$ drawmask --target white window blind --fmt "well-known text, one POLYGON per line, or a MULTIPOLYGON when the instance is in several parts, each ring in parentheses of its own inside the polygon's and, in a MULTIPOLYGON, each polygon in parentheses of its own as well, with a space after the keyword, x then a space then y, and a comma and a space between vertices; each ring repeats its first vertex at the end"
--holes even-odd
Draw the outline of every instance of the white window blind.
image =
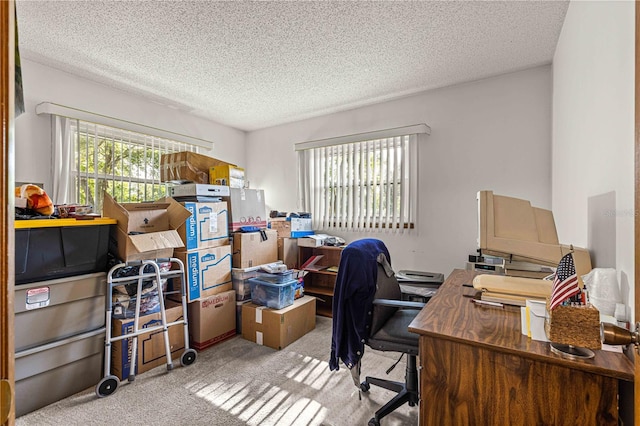
POLYGON ((429 129, 426 125, 414 126, 340 138, 296 144, 298 155, 299 187, 299 202, 302 210, 312 213, 313 229, 372 230, 402 232, 413 227, 417 202, 417 141, 419 133, 428 133, 429 129))

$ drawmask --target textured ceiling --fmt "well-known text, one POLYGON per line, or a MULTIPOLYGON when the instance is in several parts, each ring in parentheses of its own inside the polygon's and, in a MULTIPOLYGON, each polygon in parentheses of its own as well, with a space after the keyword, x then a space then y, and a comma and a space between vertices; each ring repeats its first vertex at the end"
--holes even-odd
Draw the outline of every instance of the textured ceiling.
POLYGON ((385 1, 261 2, 167 1, 50 1, 16 0, 21 56, 240 129, 248 131, 392 99, 422 91, 518 70, 551 62, 568 5, 566 1, 518 1, 496 2, 474 1, 385 1))

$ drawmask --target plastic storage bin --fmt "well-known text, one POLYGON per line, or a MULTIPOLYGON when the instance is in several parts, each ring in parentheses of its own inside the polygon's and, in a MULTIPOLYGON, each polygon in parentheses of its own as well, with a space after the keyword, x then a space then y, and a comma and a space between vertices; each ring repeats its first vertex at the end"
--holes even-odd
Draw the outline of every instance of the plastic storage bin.
POLYGON ((248 280, 251 288, 251 298, 253 303, 275 309, 281 309, 294 303, 295 289, 298 280, 291 280, 280 283, 275 283, 267 281, 262 278, 252 278, 248 280))
POLYGON ((257 277, 264 281, 277 284, 284 283, 294 280, 293 275, 293 270, 289 270, 279 273, 271 273, 259 271, 257 273, 257 277))
POLYGON ((97 218, 93 220, 59 219, 15 220, 15 284, 21 284, 96 272, 106 272, 110 225, 117 223, 114 219, 104 218, 97 218))
POLYGON ((239 301, 251 300, 251 289, 248 280, 254 278, 258 276, 258 271, 254 269, 255 270, 248 271, 245 269, 232 268, 232 286, 236 293, 236 300, 239 301))

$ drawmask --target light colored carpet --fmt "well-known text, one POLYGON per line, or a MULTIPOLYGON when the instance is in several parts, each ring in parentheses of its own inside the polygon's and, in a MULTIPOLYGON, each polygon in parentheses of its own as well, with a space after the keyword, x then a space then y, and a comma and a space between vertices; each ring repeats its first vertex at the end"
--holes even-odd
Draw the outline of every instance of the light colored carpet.
MULTIPOLYGON (((175 368, 169 372, 162 366, 136 376, 135 382, 122 381, 115 394, 99 399, 95 394, 95 389, 91 388, 16 419, 16 425, 100 425, 115 424, 138 425, 315 425, 338 426, 365 425, 376 410, 394 396, 392 392, 373 386, 361 398, 348 370, 342 366, 339 371, 330 372, 328 365, 331 341, 331 318, 317 317, 316 329, 280 351, 255 344, 238 336, 200 352, 195 363, 185 368, 174 360, 175 368)), ((387 376, 384 371, 397 360, 397 354, 377 352, 366 347, 361 374, 404 381, 405 359, 387 376)), ((418 424, 418 408, 405 405, 382 420, 382 426, 418 424)))

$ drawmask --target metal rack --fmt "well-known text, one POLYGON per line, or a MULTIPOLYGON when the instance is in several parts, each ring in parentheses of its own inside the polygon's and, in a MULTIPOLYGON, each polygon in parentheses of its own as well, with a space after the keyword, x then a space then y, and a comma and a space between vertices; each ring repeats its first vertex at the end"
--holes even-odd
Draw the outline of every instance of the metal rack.
POLYGON ((134 381, 137 364, 137 356, 138 336, 148 333, 162 331, 164 340, 167 370, 171 372, 173 368, 168 331, 169 327, 180 325, 184 327, 185 350, 180 358, 181 366, 187 366, 193 364, 196 358, 196 351, 189 348, 189 340, 184 265, 182 261, 176 258, 168 259, 145 260, 118 264, 112 267, 107 276, 106 327, 104 366, 104 378, 97 384, 95 392, 98 397, 107 397, 116 391, 120 383, 120 379, 116 376, 111 374, 111 344, 117 341, 132 338, 131 366, 128 378, 129 382, 134 381), (115 286, 137 283, 137 287, 133 331, 113 338, 111 331, 113 308, 112 294, 115 286), (143 284, 151 279, 156 281, 160 308, 161 324, 157 326, 139 329, 140 310, 142 295, 143 284), (181 279, 180 290, 174 290, 175 293, 180 292, 183 314, 182 319, 172 322, 167 322, 165 308, 165 294, 162 283, 164 279, 181 279), (117 277, 115 275, 124 268, 137 268, 137 274, 117 277), (171 262, 171 268, 166 272, 161 271, 158 262, 171 262))

